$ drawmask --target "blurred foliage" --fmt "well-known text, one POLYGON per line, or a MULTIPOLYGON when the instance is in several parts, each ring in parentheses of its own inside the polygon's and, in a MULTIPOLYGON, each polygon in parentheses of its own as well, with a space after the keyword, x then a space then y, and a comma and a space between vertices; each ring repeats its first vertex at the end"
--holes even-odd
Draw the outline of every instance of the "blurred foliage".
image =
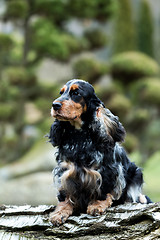
POLYGON ((111 71, 114 78, 120 80, 126 84, 128 84, 133 81, 145 76, 151 76, 158 75, 159 73, 159 66, 156 61, 144 54, 137 52, 124 52, 126 53, 121 53, 114 56, 111 60, 111 71))
POLYGON ((138 49, 146 54, 150 56, 153 56, 153 29, 154 31, 153 25, 153 21, 151 11, 148 0, 141 0, 140 5, 140 10, 138 24, 137 28, 138 32, 138 49))
MULTIPOLYGON (((136 24, 133 19, 133 7, 130 0, 52 0, 8 0, 3 2, 5 2, 6 8, 2 18, 5 22, 10 21, 20 33, 18 36, 13 33, 0 33, 0 153, 1 164, 10 161, 14 161, 25 153, 32 145, 34 141, 49 131, 51 121, 49 117, 52 100, 58 96, 60 86, 60 82, 48 84, 44 81, 40 83, 36 76, 36 68, 41 61, 47 57, 63 62, 68 62, 74 54, 78 54, 84 51, 93 51, 97 53, 87 57, 77 56, 71 62, 74 73, 74 77, 83 79, 88 81, 94 85, 97 95, 114 114, 119 116, 120 120, 126 128, 127 133, 124 145, 126 149, 133 157, 138 164, 144 164, 149 156, 159 149, 160 135, 160 107, 160 85, 159 64, 154 60, 153 45, 153 23, 150 9, 147 0, 143 0, 139 2, 140 11, 136 12, 136 24), (78 21, 83 28, 82 35, 73 35, 66 26, 72 19, 78 21), (100 61, 97 52, 102 47, 108 51, 106 56, 111 56, 111 59, 100 61), (34 129, 41 129, 40 135, 30 136, 26 135, 26 124, 34 129), (114 23, 107 26, 107 22, 112 18, 114 23), (31 114, 35 114, 37 112, 36 118, 31 114), (114 30, 109 28, 114 25, 114 30), (144 53, 135 52, 139 50, 144 53)), ((158 154, 150 159, 157 164, 158 154)), ((105 50, 103 53, 103 60, 105 57, 105 50)), ((151 167, 155 166, 150 161, 151 167)))
POLYGON ((113 46, 113 50, 114 54, 126 51, 136 50, 136 36, 135 25, 133 21, 132 11, 131 7, 131 3, 130 0, 120 0, 122 1, 117 1, 118 5, 118 10, 116 16, 114 25, 113 46))
POLYGON ((139 142, 136 136, 135 135, 128 132, 126 136, 125 141, 123 144, 123 145, 128 153, 130 153, 136 151, 139 145, 139 142))
POLYGON ((107 37, 105 33, 103 33, 105 32, 99 29, 100 28, 96 28, 92 30, 92 29, 86 31, 84 35, 89 41, 90 45, 91 50, 92 49, 102 47, 106 45, 107 41, 107 37))
POLYGON ((89 57, 83 57, 74 62, 73 66, 74 74, 77 77, 75 78, 80 78, 85 80, 88 81, 93 84, 100 76, 104 74, 108 71, 107 64, 101 62, 93 58, 89 57))
POLYGON ((78 1, 80 0, 69 0, 69 5, 68 3, 69 11, 70 12, 74 12, 75 16, 81 18, 92 18, 102 21, 106 20, 112 16, 116 11, 117 6, 117 2, 114 0, 105 0, 107 1, 99 0, 84 0, 78 1))
POLYGON ((6 19, 10 19, 14 20, 21 19, 27 17, 29 8, 27 1, 17 0, 9 0, 11 1, 7 1, 7 7, 4 17, 6 19))
POLYGON ((135 101, 139 101, 140 102, 144 105, 148 105, 148 104, 159 107, 160 105, 160 78, 150 77, 141 79, 135 84, 134 85, 132 93, 134 97, 135 101))
POLYGON ((27 87, 32 86, 32 88, 35 83, 36 85, 36 77, 34 73, 30 70, 23 67, 9 67, 4 71, 4 75, 3 75, 6 80, 11 85, 16 86, 20 86, 27 87))
POLYGON ((73 54, 81 51, 84 49, 88 48, 88 42, 83 39, 79 39, 71 35, 57 29, 57 27, 52 24, 49 20, 41 18, 34 22, 32 26, 32 43, 31 47, 33 48, 36 53, 36 58, 40 60, 44 57, 47 56, 61 61, 66 60, 73 54))
POLYGON ((121 94, 116 94, 114 95, 113 95, 107 103, 107 107, 116 115, 120 117, 122 119, 124 119, 126 115, 130 110, 131 106, 131 103, 129 99, 123 95, 121 94))
MULTIPOLYGON (((45 57, 49 57, 61 61, 68 61, 71 56, 85 50, 89 49, 93 44, 90 37, 75 37, 65 29, 64 22, 74 17, 83 19, 96 19, 99 21, 105 21, 112 17, 116 10, 116 1, 109 0, 105 1, 99 0, 84 0, 80 1, 74 0, 26 0, 7 0, 5 3, 5 9, 2 18, 5 22, 10 21, 20 30, 21 34, 20 38, 15 37, 14 34, 6 34, 0 33, 0 113, 0 134, 1 142, 0 157, 6 161, 12 161, 22 155, 30 146, 31 141, 24 141, 25 124, 30 122, 27 120, 34 118, 33 111, 41 111, 43 118, 37 119, 37 124, 35 121, 35 126, 41 122, 42 126, 45 118, 49 113, 49 105, 59 89, 59 84, 55 85, 43 85, 38 82, 35 73, 37 64, 45 57), (11 120, 13 124, 11 128, 12 136, 8 135, 6 128, 11 120), (34 101, 33 108, 31 112, 27 111, 28 101, 34 101), (12 154, 8 154, 7 149, 8 145, 12 154), (25 116, 26 112, 29 116, 25 116)), ((89 68, 96 66, 95 77, 88 75, 91 79, 100 76, 104 70, 100 64, 88 63, 89 68)), ((101 45, 105 45, 104 37, 104 33, 99 33, 99 38, 96 43, 96 48, 101 45)))
POLYGON ((13 118, 15 114, 15 107, 12 103, 12 105, 9 103, 1 103, 0 106, 0 117, 1 121, 11 121, 9 120, 13 119, 13 118))
POLYGON ((130 111, 127 121, 127 123, 129 127, 129 129, 135 133, 141 129, 142 132, 147 125, 150 120, 150 114, 148 110, 143 108, 139 108, 137 109, 132 109, 132 111, 130 111))
POLYGON ((159 201, 160 191, 160 187, 159 189, 160 184, 160 180, 159 176, 160 170, 160 166, 159 161, 160 151, 156 151, 155 153, 151 155, 151 156, 148 160, 145 165, 144 174, 144 179, 147 184, 145 184, 145 192, 151 197, 152 201, 159 201))

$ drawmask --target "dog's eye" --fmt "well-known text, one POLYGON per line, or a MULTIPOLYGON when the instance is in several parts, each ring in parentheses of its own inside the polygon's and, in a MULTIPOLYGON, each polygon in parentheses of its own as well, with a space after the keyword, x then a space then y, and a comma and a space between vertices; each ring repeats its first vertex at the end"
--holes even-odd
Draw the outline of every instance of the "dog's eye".
POLYGON ((75 90, 71 92, 72 97, 74 95, 80 95, 78 91, 79 90, 75 90))

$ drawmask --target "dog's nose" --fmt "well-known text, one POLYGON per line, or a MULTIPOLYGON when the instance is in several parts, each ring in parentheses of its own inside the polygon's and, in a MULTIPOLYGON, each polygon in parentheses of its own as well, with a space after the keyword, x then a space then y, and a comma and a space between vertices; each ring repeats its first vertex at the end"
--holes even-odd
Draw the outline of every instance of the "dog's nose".
POLYGON ((60 109, 62 105, 60 102, 53 102, 52 106, 55 111, 60 109))

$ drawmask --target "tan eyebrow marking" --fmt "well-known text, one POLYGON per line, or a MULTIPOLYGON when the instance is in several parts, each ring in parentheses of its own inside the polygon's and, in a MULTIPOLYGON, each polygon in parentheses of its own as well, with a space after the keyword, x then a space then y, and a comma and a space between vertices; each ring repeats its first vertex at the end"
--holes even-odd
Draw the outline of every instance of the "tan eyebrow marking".
POLYGON ((73 84, 72 86, 71 84, 70 91, 73 91, 79 88, 80 87, 76 84, 73 84))
POLYGON ((61 88, 60 92, 61 94, 65 92, 67 88, 67 86, 65 85, 61 88))

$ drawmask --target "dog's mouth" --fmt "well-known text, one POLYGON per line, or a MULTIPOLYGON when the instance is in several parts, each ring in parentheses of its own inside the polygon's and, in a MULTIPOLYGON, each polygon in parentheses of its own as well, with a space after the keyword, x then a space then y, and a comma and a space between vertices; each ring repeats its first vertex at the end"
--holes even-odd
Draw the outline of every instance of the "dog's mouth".
POLYGON ((53 110, 53 107, 51 110, 51 116, 59 120, 64 121, 72 121, 78 118, 78 116, 71 117, 67 116, 62 115, 64 114, 59 113, 58 109, 57 111, 53 110))

